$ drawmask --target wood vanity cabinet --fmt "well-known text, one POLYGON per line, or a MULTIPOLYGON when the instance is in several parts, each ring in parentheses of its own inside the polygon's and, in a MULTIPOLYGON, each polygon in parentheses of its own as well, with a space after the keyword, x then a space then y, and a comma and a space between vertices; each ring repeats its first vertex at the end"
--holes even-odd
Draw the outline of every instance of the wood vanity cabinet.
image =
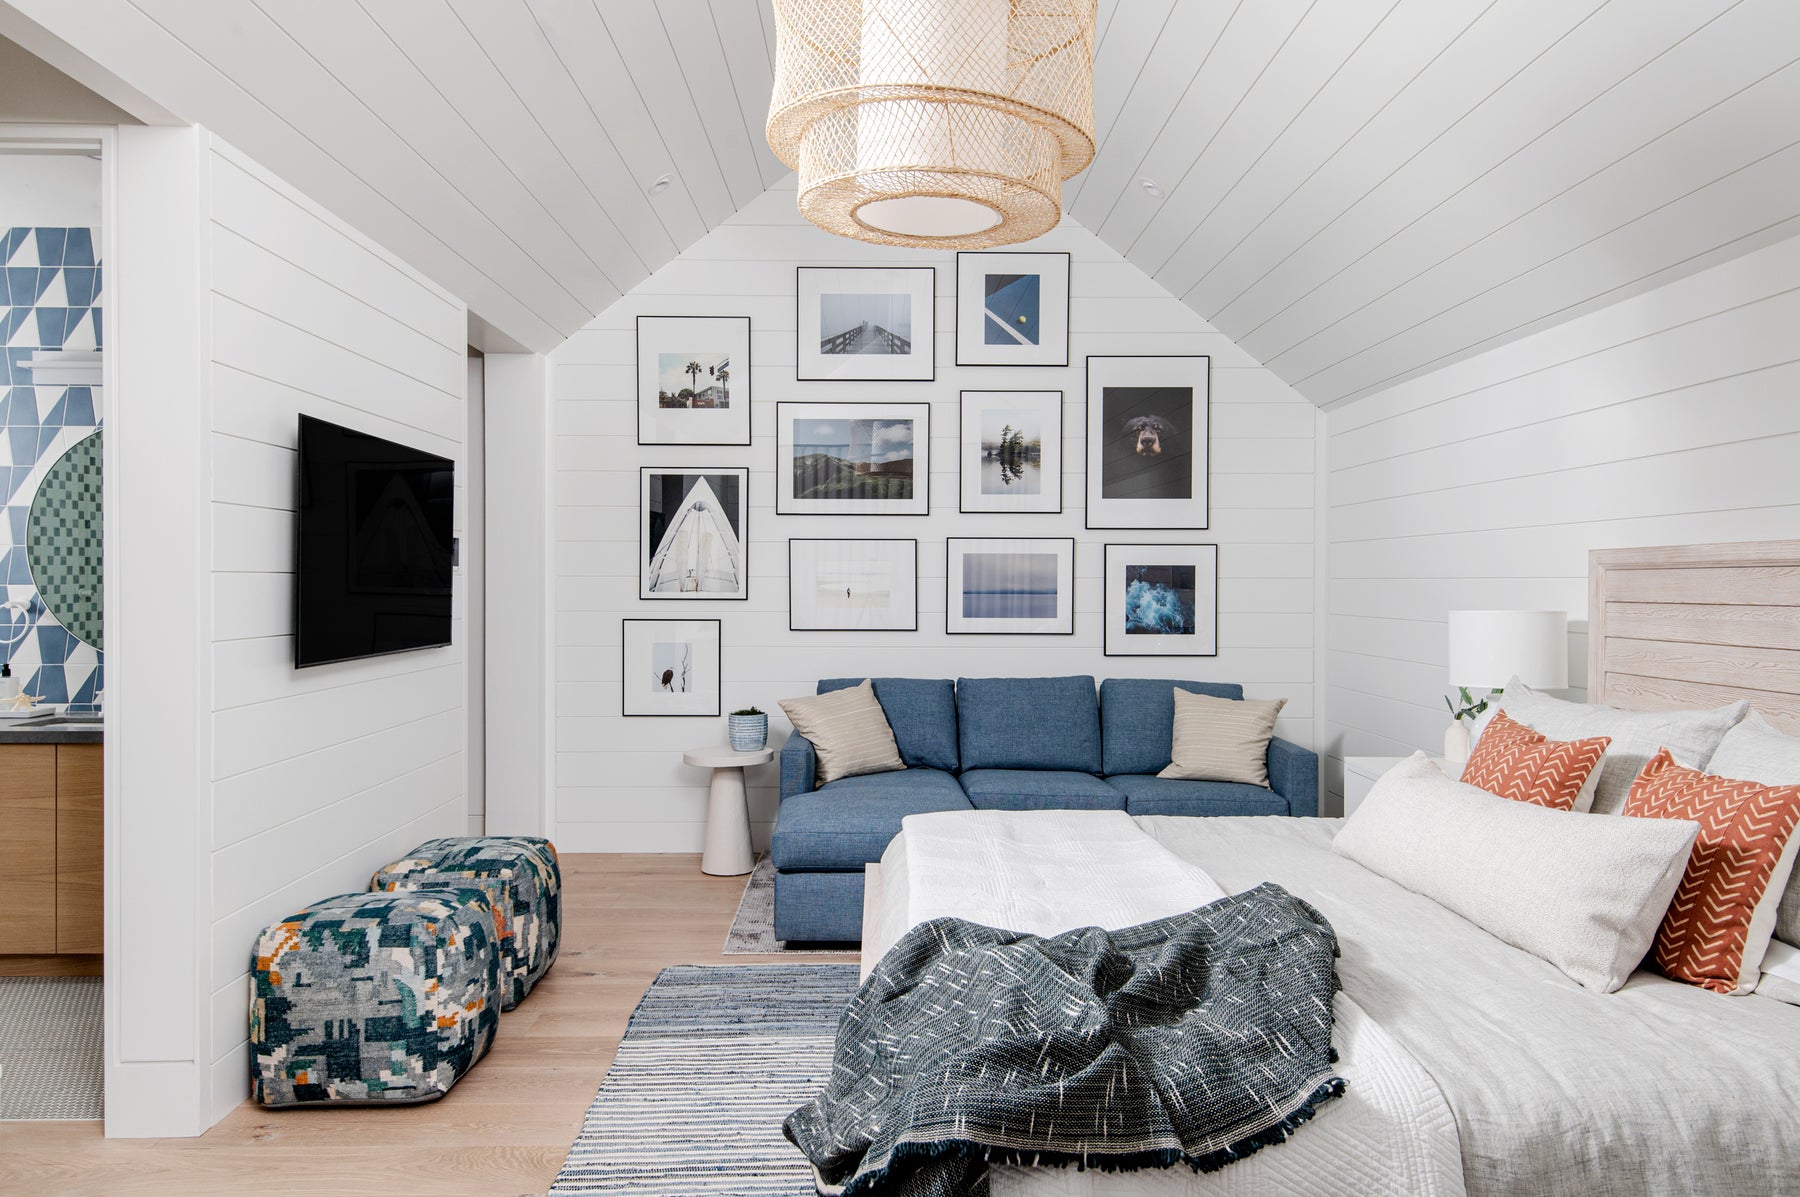
POLYGON ((103 836, 102 831, 102 747, 98 744, 0 744, 0 954, 37 955, 102 953, 103 836))

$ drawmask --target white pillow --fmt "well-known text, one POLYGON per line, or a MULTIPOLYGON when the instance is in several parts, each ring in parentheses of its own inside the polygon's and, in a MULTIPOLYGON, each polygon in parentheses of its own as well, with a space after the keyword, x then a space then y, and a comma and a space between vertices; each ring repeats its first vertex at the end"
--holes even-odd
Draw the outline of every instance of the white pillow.
POLYGON ((1762 961, 1762 974, 1754 992, 1789 1004, 1800 1005, 1800 948, 1779 942, 1771 942, 1762 961))
MULTIPOLYGON (((1705 769, 1710 774, 1771 785, 1800 785, 1800 738, 1783 734, 1770 725, 1760 712, 1752 711, 1744 720, 1728 731, 1705 769)), ((1796 868, 1788 881, 1776 921, 1774 938, 1800 947, 1800 868, 1796 868)))
POLYGON ((1719 708, 1703 710, 1637 712, 1601 705, 1573 703, 1534 690, 1514 677, 1497 705, 1515 720, 1557 741, 1606 736, 1612 740, 1602 761, 1592 811, 1602 814, 1618 814, 1638 774, 1662 747, 1668 747, 1679 765, 1704 770, 1726 733, 1743 718, 1749 704, 1741 701, 1719 708))
POLYGON ((1435 901, 1506 942, 1551 963, 1583 986, 1608 993, 1619 988, 1643 960, 1685 871, 1700 825, 1682 820, 1602 818, 1507 800, 1448 778, 1421 752, 1382 775, 1333 841, 1333 851, 1435 901))

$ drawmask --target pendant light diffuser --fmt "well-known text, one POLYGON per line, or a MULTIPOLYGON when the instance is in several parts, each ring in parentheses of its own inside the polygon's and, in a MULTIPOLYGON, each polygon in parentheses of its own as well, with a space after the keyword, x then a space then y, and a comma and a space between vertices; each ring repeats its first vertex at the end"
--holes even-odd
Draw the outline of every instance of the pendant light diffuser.
POLYGON ((771 149, 799 174, 798 208, 807 219, 833 233, 878 244, 967 249, 1026 241, 1053 228, 1061 217, 1061 183, 1090 164, 1095 152, 1091 90, 1096 0, 774 0, 778 39, 777 69, 767 129, 771 149))

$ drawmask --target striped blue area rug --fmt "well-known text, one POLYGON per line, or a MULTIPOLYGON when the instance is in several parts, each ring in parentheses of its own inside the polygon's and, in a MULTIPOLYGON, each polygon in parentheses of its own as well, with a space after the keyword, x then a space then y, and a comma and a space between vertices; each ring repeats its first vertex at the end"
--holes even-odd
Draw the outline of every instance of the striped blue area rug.
POLYGON ((823 1088, 828 1078, 838 1017, 858 988, 856 965, 766 965, 762 966, 682 966, 663 970, 637 1006, 613 1063, 550 1192, 552 1196, 615 1195, 737 1197, 803 1197, 814 1192, 810 1167, 780 1132, 783 1118, 823 1088))

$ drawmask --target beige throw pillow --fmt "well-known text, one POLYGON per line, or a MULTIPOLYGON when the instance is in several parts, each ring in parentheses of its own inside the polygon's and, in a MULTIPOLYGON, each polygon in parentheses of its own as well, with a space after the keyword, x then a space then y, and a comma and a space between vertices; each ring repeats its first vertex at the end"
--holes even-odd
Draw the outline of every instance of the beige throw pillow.
POLYGON ((1164 778, 1237 782, 1270 788, 1266 763, 1268 749, 1277 716, 1287 700, 1232 700, 1175 689, 1174 693, 1173 747, 1171 764, 1157 774, 1164 778))
POLYGON ((820 785, 846 777, 904 769, 894 736, 869 679, 865 679, 860 685, 810 697, 780 701, 780 705, 798 733, 813 743, 817 760, 815 784, 820 785))

